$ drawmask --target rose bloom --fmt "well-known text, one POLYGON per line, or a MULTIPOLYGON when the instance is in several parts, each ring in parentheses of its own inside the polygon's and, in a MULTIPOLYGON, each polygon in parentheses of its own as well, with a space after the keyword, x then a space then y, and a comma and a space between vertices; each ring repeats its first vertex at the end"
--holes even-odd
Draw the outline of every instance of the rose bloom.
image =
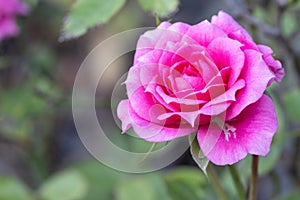
POLYGON ((14 36, 18 33, 19 29, 16 23, 15 18, 17 15, 25 15, 27 14, 29 10, 26 4, 23 3, 19 0, 0 0, 0 41, 1 41, 6 38, 8 38, 14 36))
POLYGON ((122 124, 123 133, 132 127, 138 136, 150 142, 163 142, 168 141, 197 132, 198 142, 205 156, 212 162, 218 165, 233 164, 244 158, 248 153, 263 156, 268 154, 273 137, 278 127, 275 109, 272 100, 264 94, 265 89, 275 80, 279 83, 285 74, 280 62, 274 59, 272 55, 273 51, 268 46, 256 44, 248 33, 227 13, 220 11, 217 16, 213 16, 211 22, 205 20, 193 26, 180 22, 172 24, 168 22, 163 22, 154 30, 148 31, 139 37, 134 60, 134 65, 130 68, 126 82, 128 99, 120 102, 117 112, 122 124))

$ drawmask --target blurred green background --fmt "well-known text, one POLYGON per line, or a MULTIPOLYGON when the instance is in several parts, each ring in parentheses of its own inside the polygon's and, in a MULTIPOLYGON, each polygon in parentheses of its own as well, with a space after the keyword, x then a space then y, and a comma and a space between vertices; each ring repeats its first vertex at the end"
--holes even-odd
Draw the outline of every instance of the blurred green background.
MULTIPOLYGON (((300 194, 300 91, 299 87, 300 67, 300 0, 225 1, 183 0, 160 1, 154 0, 103 1, 93 10, 82 0, 73 6, 74 0, 26 0, 31 9, 29 15, 17 18, 21 33, 17 36, 0 42, 0 200, 86 200, 140 200, 173 199, 178 200, 217 199, 215 192, 205 176, 195 163, 188 150, 179 160, 164 169, 156 172, 144 174, 129 174, 116 171, 105 166, 91 157, 79 140, 72 117, 71 98, 73 83, 81 63, 91 50, 100 42, 112 35, 128 29, 156 25, 154 14, 162 20, 181 21, 193 24, 205 19, 209 19, 221 9, 229 12, 244 26, 251 32, 256 42, 267 44, 273 47, 277 58, 281 60, 286 71, 286 76, 281 84, 274 84, 268 91, 275 102, 279 120, 279 129, 272 144, 271 153, 260 161, 258 188, 258 199, 298 199, 300 194), (111 6, 119 4, 119 8, 112 10, 111 6)), ((152 144, 123 135, 113 119, 110 107, 111 93, 117 81, 128 69, 132 62, 133 54, 129 54, 116 61, 100 82, 96 101, 99 120, 110 133, 111 140, 120 147, 137 152, 147 152, 152 144)), ((237 199, 237 195, 227 168, 214 166, 220 179, 231 199, 237 199)), ((245 186, 249 185, 250 159, 248 157, 237 165, 245 186)))

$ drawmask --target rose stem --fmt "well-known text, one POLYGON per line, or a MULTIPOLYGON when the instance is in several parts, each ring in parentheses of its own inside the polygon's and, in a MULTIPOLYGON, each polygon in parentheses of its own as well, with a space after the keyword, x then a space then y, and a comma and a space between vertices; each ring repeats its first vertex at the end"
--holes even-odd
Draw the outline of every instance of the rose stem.
POLYGON ((250 187, 249 200, 256 200, 256 190, 258 174, 258 169, 259 157, 257 155, 253 155, 252 158, 252 169, 251 180, 250 187))
POLYGON ((236 189, 240 200, 245 200, 246 198, 243 185, 239 176, 236 168, 235 165, 229 165, 229 170, 234 183, 236 189))
POLYGON ((223 188, 215 172, 211 166, 211 164, 209 164, 207 168, 207 174, 209 178, 209 179, 213 185, 220 199, 224 200, 228 200, 227 196, 224 189, 223 188))
POLYGON ((142 160, 139 161, 139 163, 143 163, 146 159, 147 157, 148 159, 148 157, 153 150, 154 150, 158 143, 153 143, 148 151, 142 159, 142 160))

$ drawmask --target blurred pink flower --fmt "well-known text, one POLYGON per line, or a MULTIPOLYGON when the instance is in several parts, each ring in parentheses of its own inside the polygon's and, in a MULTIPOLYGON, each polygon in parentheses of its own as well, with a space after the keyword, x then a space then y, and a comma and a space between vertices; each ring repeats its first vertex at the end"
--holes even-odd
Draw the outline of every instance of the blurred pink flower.
POLYGON ((212 22, 204 21, 192 26, 180 22, 172 24, 168 22, 163 22, 154 30, 144 33, 139 39, 135 55, 134 64, 129 71, 126 83, 128 99, 121 101, 118 107, 118 116, 122 122, 122 128, 123 132, 132 127, 139 137, 151 142, 162 142, 167 141, 196 132, 199 144, 206 157, 212 162, 218 165, 233 164, 244 158, 248 153, 263 156, 268 155, 273 136, 277 129, 277 122, 275 110, 272 100, 263 93, 274 80, 280 82, 284 74, 281 63, 273 58, 271 49, 263 45, 257 45, 246 31, 230 16, 221 10, 218 15, 212 18, 212 22))
POLYGON ((17 15, 25 15, 28 13, 29 9, 27 5, 23 3, 19 0, 0 0, 0 41, 1 41, 6 38, 14 36, 18 33, 19 29, 17 24, 16 23, 15 19, 17 15))

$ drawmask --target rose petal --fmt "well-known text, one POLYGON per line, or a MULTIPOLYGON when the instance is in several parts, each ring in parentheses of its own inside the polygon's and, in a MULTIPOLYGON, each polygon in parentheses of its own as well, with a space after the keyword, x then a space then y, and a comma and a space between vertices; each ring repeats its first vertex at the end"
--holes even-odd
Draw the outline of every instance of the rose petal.
POLYGON ((117 115, 120 120, 121 120, 122 124, 122 133, 125 133, 131 126, 131 120, 129 116, 128 109, 129 100, 123 100, 118 104, 117 111, 117 115))
POLYGON ((242 31, 241 32, 248 40, 252 40, 252 38, 245 29, 241 26, 229 15, 225 12, 223 11, 219 11, 217 16, 213 16, 211 20, 211 23, 217 26, 221 29, 228 34, 231 33, 238 31, 242 31))
POLYGON ((274 74, 276 78, 274 79, 278 82, 282 82, 281 81, 284 75, 285 74, 284 69, 279 61, 274 59, 272 55, 273 54, 273 50, 269 47, 264 45, 258 45, 259 50, 264 54, 263 57, 266 63, 269 67, 270 69, 274 74))
POLYGON ((233 40, 229 38, 216 38, 216 39, 212 41, 208 47, 208 51, 214 61, 219 68, 220 70, 224 67, 230 66, 231 67, 231 71, 228 83, 228 87, 230 87, 235 83, 239 76, 244 65, 245 59, 244 53, 240 49, 242 45, 240 42, 233 40))
MULTIPOLYGON (((159 104, 153 97, 151 93, 145 92, 145 87, 148 85, 143 85, 140 80, 141 68, 139 67, 134 66, 129 69, 127 80, 125 82, 127 91, 128 99, 130 99, 130 104, 134 107, 135 111, 138 115, 146 120, 151 121, 150 112, 151 108, 157 104, 159 104)), ((145 68, 150 66, 151 65, 146 65, 145 68)))
POLYGON ((130 102, 131 106, 132 104, 133 109, 138 116, 148 121, 153 121, 153 119, 155 123, 160 123, 155 120, 156 117, 151 117, 151 115, 155 115, 158 116, 162 113, 152 113, 150 112, 155 106, 160 105, 157 101, 155 102, 152 94, 148 92, 145 92, 145 90, 143 87, 139 87, 141 88, 136 89, 129 98, 130 102))
POLYGON ((173 24, 167 28, 167 30, 172 31, 179 33, 183 35, 186 34, 186 33, 189 29, 191 26, 185 23, 179 22, 177 22, 173 24))
MULTIPOLYGON (((176 86, 176 77, 182 77, 183 69, 189 66, 193 66, 195 72, 199 74, 204 83, 209 83, 214 76, 219 73, 219 70, 208 53, 206 53, 204 49, 199 44, 195 44, 194 41, 190 41, 189 43, 185 42, 174 43, 170 42, 167 45, 164 50, 156 49, 145 54, 137 59, 138 64, 135 66, 152 65, 150 64, 168 66, 170 67, 170 76, 175 77, 170 79, 172 86, 176 86)), ((173 89, 178 88, 177 92, 185 89, 191 85, 190 82, 187 86, 181 85, 183 81, 177 80, 181 82, 173 89)))
POLYGON ((156 86, 156 91, 160 97, 164 100, 165 103, 169 104, 173 102, 178 104, 193 105, 197 105, 202 104, 207 102, 206 100, 196 99, 196 96, 195 99, 186 99, 177 97, 173 97, 166 94, 165 93, 162 88, 158 86, 157 88, 156 86))
POLYGON ((224 133, 217 123, 212 123, 211 126, 204 126, 200 127, 197 136, 199 144, 203 152, 208 159, 215 164, 222 165, 233 164, 246 157, 248 153, 262 156, 266 156, 269 152, 272 139, 278 127, 275 109, 271 99, 268 96, 264 95, 256 102, 248 107, 235 119, 225 123, 235 129, 235 135, 232 131, 227 140, 224 133))
POLYGON ((235 117, 241 113, 243 109, 244 109, 249 105, 257 101, 263 94, 270 80, 274 79, 274 75, 269 69, 262 57, 261 53, 254 50, 245 50, 245 65, 241 73, 240 77, 246 81, 246 86, 238 92, 236 99, 228 109, 226 113, 226 120, 229 120, 235 117))
POLYGON ((149 31, 146 32, 140 36, 138 41, 137 43, 136 52, 134 58, 134 64, 136 64, 139 62, 136 60, 150 51, 154 49, 156 42, 157 41, 158 41, 161 36, 161 32, 163 31, 157 31, 157 29, 167 29, 170 25, 171 27, 171 23, 167 22, 162 22, 156 29, 149 31))
POLYGON ((200 90, 189 90, 183 91, 176 93, 177 98, 178 97, 187 98, 194 98, 206 100, 206 101, 214 98, 225 92, 226 90, 229 73, 230 73, 231 69, 230 67, 225 67, 217 74, 207 83, 206 83, 205 87, 200 90))
MULTIPOLYGON (((164 113, 159 116, 158 117, 159 120, 165 120, 171 117, 178 116, 179 116, 189 123, 192 127, 195 127, 196 123, 196 119, 198 119, 200 114, 200 112, 198 111, 192 111, 188 112, 184 111, 181 111, 177 112, 168 112, 164 113)), ((199 106, 198 107, 199 109, 199 106)))
POLYGON ((170 22, 164 21, 165 22, 161 22, 158 26, 157 29, 168 29, 172 24, 170 22))
MULTIPOLYGON (((207 116, 217 115, 223 112, 230 106, 231 102, 235 101, 235 95, 237 91, 245 86, 245 84, 244 80, 239 80, 235 85, 223 94, 209 102, 202 107, 201 104, 195 104, 194 106, 188 107, 184 107, 182 104, 180 108, 181 110, 177 112, 167 112, 160 115, 158 117, 159 120, 164 120, 176 115, 181 117, 187 121, 193 128, 196 124, 196 122, 200 115, 209 115, 207 116), (190 109, 191 111, 187 110, 190 109)), ((190 100, 191 102, 197 100, 190 100)), ((184 99, 180 99, 181 101, 184 99)))
POLYGON ((143 85, 140 80, 140 74, 141 68, 134 66, 129 69, 129 70, 126 81, 124 83, 126 86, 127 94, 129 98, 138 88, 143 87, 143 85))
POLYGON ((237 40, 245 46, 241 47, 242 50, 249 49, 259 50, 258 49, 258 48, 254 41, 247 38, 245 36, 241 31, 242 30, 237 30, 239 31, 233 32, 228 34, 229 38, 236 40, 237 40))
POLYGON ((145 120, 139 117, 134 111, 128 100, 124 100, 126 101, 121 101, 121 102, 118 108, 118 116, 122 121, 123 132, 125 132, 131 126, 132 126, 136 134, 140 137, 150 142, 164 142, 172 140, 176 138, 191 134, 195 131, 195 129, 188 126, 178 125, 171 127, 166 126, 153 123, 145 120))
POLYGON ((210 116, 215 115, 217 115, 225 111, 230 106, 233 101, 236 101, 236 92, 245 87, 245 81, 242 79, 240 79, 230 88, 222 94, 213 99, 206 104, 201 108, 201 114, 210 115, 210 116))
MULTIPOLYGON (((187 30, 189 27, 189 25, 182 23, 178 22, 178 23, 171 24, 168 22, 162 22, 156 29, 149 31, 146 32, 142 35, 140 37, 137 44, 136 51, 134 59, 134 64, 137 64, 140 57, 144 55, 150 51, 155 49, 158 50, 164 50, 168 42, 177 42, 181 41, 183 37, 187 38, 188 37, 184 35, 187 30)), ((192 40, 191 38, 188 40, 192 40)))
POLYGON ((195 25, 190 27, 190 28, 186 34, 194 39, 201 45, 205 47, 207 47, 213 39, 220 37, 226 37, 227 35, 225 32, 218 27, 212 24, 206 20, 203 21, 195 25))
POLYGON ((166 101, 166 99, 162 96, 161 92, 162 93, 167 96, 164 92, 160 85, 159 86, 155 84, 149 84, 146 89, 145 92, 150 92, 157 101, 166 108, 170 111, 176 112, 180 109, 178 109, 179 105, 175 103, 170 101, 166 101))

